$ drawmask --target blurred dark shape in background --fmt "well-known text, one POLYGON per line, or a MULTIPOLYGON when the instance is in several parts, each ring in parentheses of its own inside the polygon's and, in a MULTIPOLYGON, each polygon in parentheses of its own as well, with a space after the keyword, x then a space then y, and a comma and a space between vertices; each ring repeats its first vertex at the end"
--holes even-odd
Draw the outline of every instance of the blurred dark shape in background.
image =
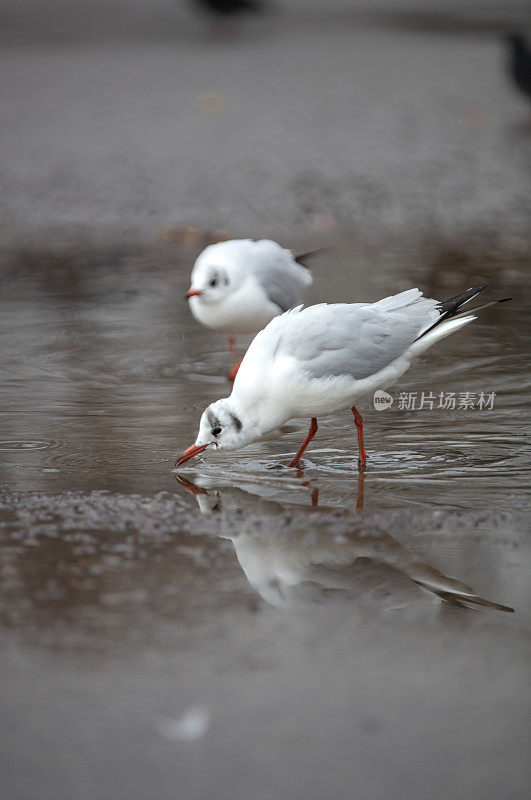
POLYGON ((212 13, 223 16, 235 16, 248 13, 260 13, 264 8, 265 4, 259 0, 195 0, 196 5, 212 13))
POLYGON ((510 73, 515 84, 526 97, 531 100, 531 52, 525 38, 520 34, 513 33, 508 35, 507 39, 511 49, 510 64, 510 73))
POLYGON ((244 31, 243 22, 246 17, 259 15, 267 8, 267 1, 261 0, 193 0, 194 4, 198 10, 209 17, 212 22, 212 35, 221 39, 241 35, 244 31))

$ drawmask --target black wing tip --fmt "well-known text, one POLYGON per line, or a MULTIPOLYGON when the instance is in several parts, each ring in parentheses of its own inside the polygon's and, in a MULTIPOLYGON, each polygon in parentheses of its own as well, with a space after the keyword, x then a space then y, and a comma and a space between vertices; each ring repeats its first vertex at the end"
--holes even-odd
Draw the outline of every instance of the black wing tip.
POLYGON ((482 598, 478 598, 477 600, 473 601, 467 598, 462 598, 466 601, 468 599, 469 602, 473 602, 475 605, 480 606, 498 611, 505 613, 516 613, 515 609, 506 605, 492 601, 485 600, 482 598))
POLYGON ((488 600, 478 595, 469 595, 456 593, 442 590, 443 591, 433 592, 447 602, 456 604, 472 610, 478 607, 486 608, 499 611, 505 613, 517 613, 515 608, 493 601, 488 600))
POLYGON ((506 613, 516 613, 516 609, 512 607, 499 603, 492 601, 485 600, 482 598, 480 599, 484 602, 478 603, 478 604, 483 606, 489 608, 506 613))
POLYGON ((444 319, 455 315, 461 307, 487 288, 488 284, 486 282, 482 282, 475 285, 446 300, 439 303, 439 308, 441 313, 440 322, 444 319))
POLYGON ((305 263, 305 259, 309 259, 318 254, 329 250, 331 246, 326 246, 317 248, 294 256, 294 260, 301 266, 307 269, 309 269, 308 265, 305 263))
POLYGON ((498 610, 508 613, 516 613, 516 609, 513 608, 505 605, 500 604, 496 604, 495 608, 498 610))
POLYGON ((493 301, 483 305, 463 311, 462 307, 486 288, 488 283, 483 282, 473 286, 459 294, 441 303, 437 307, 440 313, 440 317, 431 325, 417 337, 417 341, 443 322, 454 317, 461 317, 468 314, 472 315, 476 312, 499 303, 507 302, 513 299, 508 297, 493 301))

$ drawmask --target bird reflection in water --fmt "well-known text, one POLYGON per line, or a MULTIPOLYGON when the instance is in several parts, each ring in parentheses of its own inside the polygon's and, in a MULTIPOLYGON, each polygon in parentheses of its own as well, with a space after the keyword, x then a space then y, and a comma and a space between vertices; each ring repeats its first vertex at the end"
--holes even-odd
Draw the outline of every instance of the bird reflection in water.
MULTIPOLYGON (((217 535, 232 541, 238 561, 252 587, 268 604, 278 607, 292 607, 312 601, 327 599, 340 593, 357 598, 371 590, 388 595, 394 590, 403 593, 417 586, 449 603, 459 606, 482 606, 506 612, 514 612, 513 608, 483 598, 462 581, 443 573, 421 560, 386 531, 373 525, 361 528, 358 523, 345 530, 345 519, 339 527, 338 520, 323 516, 322 522, 314 520, 310 531, 303 515, 280 518, 277 513, 286 511, 279 503, 261 498, 235 487, 213 490, 200 486, 177 474, 176 481, 186 491, 194 496, 202 513, 225 510, 242 513, 241 520, 223 527, 217 535), (267 525, 258 515, 268 512, 267 525)), ((360 473, 356 511, 363 508, 364 473, 360 473)), ((317 505, 318 491, 308 483, 312 507, 317 505)))
MULTIPOLYGON (((199 486, 183 476, 176 474, 176 481, 185 491, 195 497, 202 513, 222 510, 221 499, 218 489, 213 493, 208 491, 205 487, 199 486)), ((360 471, 358 475, 357 498, 355 509, 358 512, 363 510, 364 504, 364 487, 365 475, 364 471, 360 471)), ((302 481, 301 485, 309 489, 310 493, 310 503, 312 507, 317 508, 319 503, 319 488, 307 481, 302 481)), ((241 499, 253 498, 253 509, 256 513, 256 508, 254 504, 256 497, 250 493, 239 489, 232 488, 232 494, 241 493, 241 499)), ((273 506, 279 511, 284 510, 280 504, 268 500, 268 505, 273 506)), ((295 476, 301 479, 304 478, 304 472, 300 469, 295 476)))

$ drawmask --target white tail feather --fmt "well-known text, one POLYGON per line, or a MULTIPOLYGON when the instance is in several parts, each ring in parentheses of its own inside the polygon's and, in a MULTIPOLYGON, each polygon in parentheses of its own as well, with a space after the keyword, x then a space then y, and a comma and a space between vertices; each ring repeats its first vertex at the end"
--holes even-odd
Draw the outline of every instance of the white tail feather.
POLYGON ((409 349, 414 356, 417 356, 429 348, 439 340, 453 333, 470 322, 477 318, 473 315, 461 317, 457 319, 450 318, 450 319, 441 323, 419 339, 417 339, 409 349))
POLYGON ((398 294, 384 298, 374 304, 375 307, 388 311, 394 311, 402 308, 424 299, 421 291, 417 288, 413 288, 404 291, 398 294))

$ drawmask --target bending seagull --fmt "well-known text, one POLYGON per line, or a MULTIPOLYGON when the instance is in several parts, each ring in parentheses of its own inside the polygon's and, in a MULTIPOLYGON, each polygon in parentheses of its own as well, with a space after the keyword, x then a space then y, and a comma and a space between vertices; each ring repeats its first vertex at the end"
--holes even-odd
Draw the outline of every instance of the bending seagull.
POLYGON ((289 466, 300 467, 300 459, 318 429, 317 416, 350 408, 354 415, 358 438, 360 468, 365 465, 367 457, 364 446, 362 418, 355 404, 378 389, 386 389, 405 373, 415 359, 436 342, 474 320, 476 311, 507 299, 495 301, 466 312, 460 312, 461 307, 485 288, 487 284, 481 283, 444 302, 425 298, 416 287, 375 303, 337 304, 320 304, 303 309, 298 307, 274 319, 253 340, 241 364, 230 397, 216 401, 203 412, 196 442, 183 453, 177 462, 176 467, 208 448, 234 450, 256 441, 295 417, 306 416, 312 418, 308 434, 289 466))
POLYGON ((257 333, 275 317, 293 307, 300 301, 303 289, 312 283, 312 276, 302 261, 314 253, 306 253, 296 257, 288 250, 271 240, 254 241, 242 239, 222 242, 207 247, 197 258, 191 274, 191 286, 186 295, 193 316, 203 325, 229 334, 229 343, 232 359, 232 369, 228 377, 233 380, 238 369, 234 335, 240 333, 257 333))

